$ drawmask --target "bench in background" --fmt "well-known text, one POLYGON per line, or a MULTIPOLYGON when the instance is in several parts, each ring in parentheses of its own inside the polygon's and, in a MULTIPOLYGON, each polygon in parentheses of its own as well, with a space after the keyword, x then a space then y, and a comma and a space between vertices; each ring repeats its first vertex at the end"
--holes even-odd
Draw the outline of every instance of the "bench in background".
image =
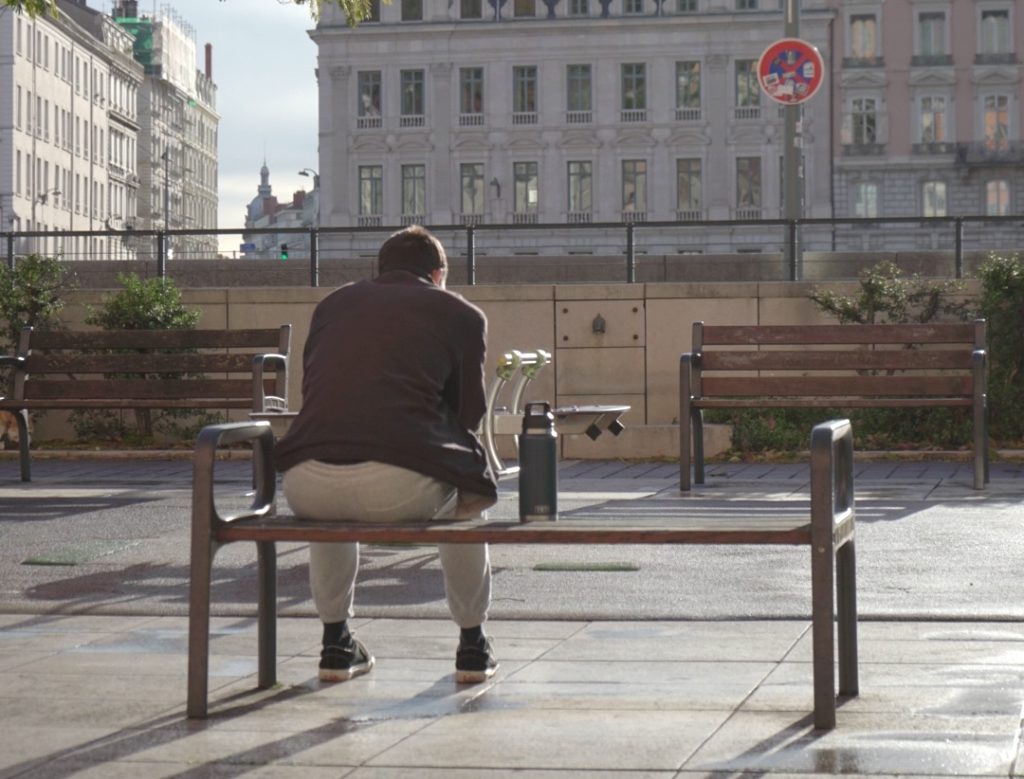
POLYGON ((240 541, 255 542, 258 562, 258 687, 267 689, 276 683, 276 542, 309 542, 555 544, 646 544, 801 545, 809 547, 812 600, 814 719, 816 728, 829 729, 836 727, 835 621, 838 616, 839 694, 858 695, 856 601, 854 531, 853 437, 848 421, 838 420, 817 425, 811 433, 810 506, 775 503, 743 516, 734 508, 703 507, 687 496, 657 501, 657 516, 643 512, 574 518, 572 511, 561 514, 559 521, 523 523, 503 520, 427 521, 389 524, 342 521, 305 521, 275 509, 276 479, 273 456, 274 436, 268 421, 206 426, 199 436, 194 458, 189 616, 188 717, 207 717, 211 595, 215 554, 221 546, 240 541), (218 448, 243 443, 253 445, 254 496, 250 508, 221 514, 216 504, 215 475, 218 448))
POLYGON ((693 323, 692 351, 680 356, 680 490, 690 490, 691 440, 694 483, 704 483, 703 410, 747 408, 879 408, 962 407, 971 409, 973 426, 973 487, 982 490, 988 479, 985 319, 970 323, 920 324, 766 326, 705 326, 703 322, 693 323))
POLYGON ((0 363, 14 366, 13 391, 9 397, 0 397, 0 410, 13 412, 18 422, 21 481, 31 479, 29 412, 51 410, 132 409, 245 409, 261 412, 281 413, 288 408, 288 358, 292 326, 287 324, 276 328, 233 330, 185 330, 49 331, 22 329, 16 355, 0 358, 0 363))

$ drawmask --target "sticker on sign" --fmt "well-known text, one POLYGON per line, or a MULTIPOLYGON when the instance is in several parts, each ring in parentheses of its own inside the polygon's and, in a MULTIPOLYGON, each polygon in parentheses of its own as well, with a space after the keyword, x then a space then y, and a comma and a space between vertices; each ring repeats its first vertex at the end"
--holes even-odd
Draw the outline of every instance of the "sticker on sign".
POLYGON ((824 75, 824 64, 820 53, 815 46, 801 39, 795 38, 784 38, 773 43, 766 48, 759 59, 757 69, 759 81, 763 91, 773 100, 786 105, 799 104, 810 98, 821 86, 824 75))

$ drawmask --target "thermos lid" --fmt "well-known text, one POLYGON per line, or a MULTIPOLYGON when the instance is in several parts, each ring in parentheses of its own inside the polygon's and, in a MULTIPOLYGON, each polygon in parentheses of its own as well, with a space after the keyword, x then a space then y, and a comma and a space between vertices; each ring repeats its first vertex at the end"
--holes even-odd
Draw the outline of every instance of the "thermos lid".
POLYGON ((550 404, 546 401, 528 402, 524 409, 523 427, 523 431, 532 430, 551 430, 554 426, 554 416, 550 404))

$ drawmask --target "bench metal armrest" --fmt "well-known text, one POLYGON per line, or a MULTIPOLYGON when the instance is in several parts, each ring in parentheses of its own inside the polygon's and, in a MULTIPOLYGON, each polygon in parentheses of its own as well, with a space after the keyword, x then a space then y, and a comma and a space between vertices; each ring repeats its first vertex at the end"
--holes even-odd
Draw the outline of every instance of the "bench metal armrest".
POLYGON ((25 363, 25 358, 20 355, 0 355, 0 366, 9 365, 18 368, 23 368, 25 363))
POLYGON ((261 517, 272 513, 276 487, 276 474, 273 456, 274 438, 270 423, 266 421, 251 421, 220 424, 204 427, 199 434, 194 452, 192 511, 193 533, 211 534, 215 525, 241 519, 261 517), (252 505, 247 510, 221 515, 216 508, 214 498, 216 454, 219 448, 245 442, 251 442, 253 449, 252 455, 254 494, 252 505))
POLYGON ((286 355, 274 353, 255 355, 253 359, 253 412, 258 413, 270 411, 284 411, 288 409, 288 364, 286 355), (284 389, 280 396, 267 396, 265 390, 264 375, 269 367, 277 367, 276 386, 284 389))

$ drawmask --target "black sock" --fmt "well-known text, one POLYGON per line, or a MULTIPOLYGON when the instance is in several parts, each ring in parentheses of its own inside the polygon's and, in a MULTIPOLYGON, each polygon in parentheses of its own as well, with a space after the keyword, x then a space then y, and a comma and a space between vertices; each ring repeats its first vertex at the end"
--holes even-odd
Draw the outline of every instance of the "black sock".
POLYGON ((482 625, 468 628, 462 628, 460 637, 462 642, 471 643, 479 643, 483 638, 482 625))
POLYGON ((323 643, 325 646, 330 645, 341 645, 347 643, 352 637, 347 625, 347 621, 342 621, 333 623, 324 623, 323 628, 323 643))

